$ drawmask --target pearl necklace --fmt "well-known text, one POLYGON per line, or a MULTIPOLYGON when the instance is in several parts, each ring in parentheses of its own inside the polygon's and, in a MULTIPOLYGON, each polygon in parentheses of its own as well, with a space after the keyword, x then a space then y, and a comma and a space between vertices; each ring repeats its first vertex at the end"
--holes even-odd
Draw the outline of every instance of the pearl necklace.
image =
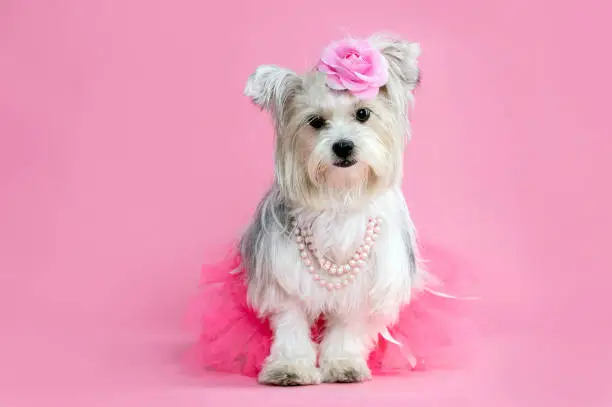
POLYGON ((318 249, 314 247, 312 232, 304 227, 300 227, 297 221, 293 221, 292 225, 294 229, 295 239, 299 249, 300 257, 307 271, 320 286, 325 288, 330 291, 344 288, 354 281, 366 262, 381 230, 382 219, 378 217, 376 218, 369 218, 364 243, 359 246, 347 264, 338 264, 331 261, 322 254, 318 249), (319 265, 318 270, 313 263, 314 258, 319 265))

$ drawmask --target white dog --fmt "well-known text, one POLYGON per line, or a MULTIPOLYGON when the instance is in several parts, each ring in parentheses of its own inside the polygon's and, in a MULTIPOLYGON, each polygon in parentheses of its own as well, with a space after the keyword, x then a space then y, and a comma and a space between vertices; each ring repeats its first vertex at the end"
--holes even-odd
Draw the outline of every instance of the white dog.
MULTIPOLYGON (((363 51, 385 59, 376 68, 384 69, 384 83, 366 98, 351 90, 364 90, 362 86, 339 80, 332 61, 329 66, 299 75, 287 69, 270 65, 259 66, 249 79, 244 93, 256 104, 272 114, 276 128, 275 181, 259 205, 256 215, 241 240, 240 249, 248 274, 248 301, 262 316, 269 318, 274 335, 271 351, 259 376, 259 383, 275 385, 305 385, 326 382, 358 382, 371 378, 366 358, 381 334, 396 321, 401 307, 411 300, 411 291, 422 286, 425 274, 419 263, 415 231, 400 187, 403 169, 403 151, 410 134, 408 111, 412 101, 412 92, 419 82, 418 60, 420 45, 377 34, 359 44, 372 49, 363 51), (322 315, 325 320, 325 333, 319 346, 311 338, 311 325, 322 315)), ((361 61, 358 47, 347 55, 335 56, 361 61)))

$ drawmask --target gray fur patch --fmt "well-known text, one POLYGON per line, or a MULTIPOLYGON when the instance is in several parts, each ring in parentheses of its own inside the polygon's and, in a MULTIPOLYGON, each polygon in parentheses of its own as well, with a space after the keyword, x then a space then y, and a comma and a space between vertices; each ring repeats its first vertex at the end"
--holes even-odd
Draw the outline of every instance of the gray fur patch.
POLYGON ((277 187, 273 187, 263 198, 259 203, 252 221, 240 242, 240 252, 246 268, 248 281, 254 287, 269 287, 273 282, 265 280, 270 278, 271 273, 267 272, 272 269, 271 250, 270 245, 273 240, 273 235, 280 235, 288 232, 289 228, 289 207, 285 200, 281 198, 280 194, 277 187))

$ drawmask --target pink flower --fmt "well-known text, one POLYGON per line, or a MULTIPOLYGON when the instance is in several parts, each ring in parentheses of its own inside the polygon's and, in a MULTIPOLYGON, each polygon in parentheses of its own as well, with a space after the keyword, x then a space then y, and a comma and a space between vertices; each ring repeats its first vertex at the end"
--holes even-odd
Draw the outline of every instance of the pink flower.
POLYGON ((381 86, 385 85, 388 79, 388 63, 384 56, 366 40, 347 39, 330 44, 323 52, 316 69, 327 74, 327 86, 336 90, 347 90, 360 99, 372 99, 377 95, 381 86))

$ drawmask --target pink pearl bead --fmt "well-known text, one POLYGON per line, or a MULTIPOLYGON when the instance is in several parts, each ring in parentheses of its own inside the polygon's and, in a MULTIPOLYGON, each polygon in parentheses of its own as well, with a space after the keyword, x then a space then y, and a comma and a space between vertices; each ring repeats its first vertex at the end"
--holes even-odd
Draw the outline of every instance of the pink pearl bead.
POLYGON ((315 270, 313 266, 309 266, 307 269, 308 273, 314 273, 315 270))
POLYGON ((325 286, 328 284, 323 280, 319 280, 319 284, 324 287, 325 286))
POLYGON ((382 222, 382 218, 378 217, 377 216, 376 220, 375 220, 377 225, 380 225, 382 222))
POLYGON ((307 258, 303 260, 303 261, 306 266, 310 266, 312 263, 310 259, 307 258))
POLYGON ((302 243, 301 242, 298 246, 300 250, 304 250, 305 249, 305 245, 302 243))
POLYGON ((340 283, 336 283, 335 286, 336 289, 340 289, 342 288, 342 284, 340 283))
POLYGON ((359 260, 358 263, 358 265, 363 266, 365 263, 365 261, 363 260, 359 260))
POLYGON ((372 238, 373 237, 369 236, 365 238, 365 242, 368 244, 370 244, 372 242, 372 238))
POLYGON ((327 283, 327 289, 330 290, 334 289, 334 287, 335 287, 333 283, 327 283))
POLYGON ((307 253, 306 252, 302 250, 300 253, 300 255, 302 258, 306 258, 307 257, 307 253))
POLYGON ((366 230, 366 235, 368 236, 372 236, 374 233, 373 229, 368 228, 367 232, 366 230))
POLYGON ((329 262, 326 262, 323 267, 326 271, 330 270, 330 266, 331 267, 329 262))
POLYGON ((358 253, 356 253, 353 257, 354 260, 357 261, 360 259, 360 254, 358 253))
POLYGON ((358 274, 360 270, 360 269, 356 267, 351 269, 351 274, 354 275, 358 274))
POLYGON ((354 266, 356 265, 356 261, 352 259, 349 261, 349 268, 350 266, 354 266))
POLYGON ((365 244, 363 247, 363 251, 364 253, 368 253, 370 251, 371 247, 369 244, 365 244))
POLYGON ((379 235, 375 234, 373 236, 372 234, 372 238, 371 236, 373 242, 375 242, 377 240, 378 236, 379 235))
POLYGON ((376 226, 373 231, 374 231, 375 234, 379 234, 381 232, 381 228, 378 226, 376 226))
POLYGON ((350 283, 350 281, 346 279, 342 281, 342 283, 345 287, 346 286, 350 283))
POLYGON ((320 280, 320 276, 318 274, 314 274, 313 279, 314 277, 314 280, 318 281, 320 280))
POLYGON ((362 260, 368 259, 367 258, 367 253, 362 253, 360 257, 362 260))
POLYGON ((361 246, 359 246, 356 251, 356 253, 361 254, 363 250, 363 247, 361 246))
POLYGON ((299 243, 303 242, 304 239, 303 238, 301 235, 299 235, 296 237, 296 241, 299 243))

